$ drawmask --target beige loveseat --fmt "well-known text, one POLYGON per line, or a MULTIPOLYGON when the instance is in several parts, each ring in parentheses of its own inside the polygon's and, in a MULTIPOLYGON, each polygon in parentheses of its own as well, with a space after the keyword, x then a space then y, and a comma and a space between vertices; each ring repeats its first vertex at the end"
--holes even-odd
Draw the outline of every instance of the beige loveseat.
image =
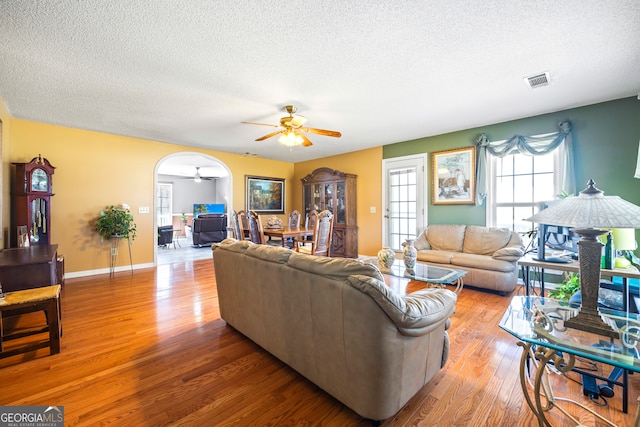
POLYGON ((230 325, 363 417, 378 420, 389 418, 399 411, 443 366, 448 356, 449 341, 446 329, 455 308, 456 294, 447 289, 426 289, 402 297, 386 286, 378 268, 352 259, 319 257, 298 253, 284 248, 227 239, 213 247, 213 257, 221 317, 230 325))
POLYGON ((464 280, 465 285, 497 291, 503 295, 512 292, 517 284, 518 274, 517 260, 524 255, 524 246, 520 235, 507 229, 490 228, 478 226, 435 224, 427 227, 415 240, 415 246, 418 251, 418 260, 439 265, 467 270, 464 280))

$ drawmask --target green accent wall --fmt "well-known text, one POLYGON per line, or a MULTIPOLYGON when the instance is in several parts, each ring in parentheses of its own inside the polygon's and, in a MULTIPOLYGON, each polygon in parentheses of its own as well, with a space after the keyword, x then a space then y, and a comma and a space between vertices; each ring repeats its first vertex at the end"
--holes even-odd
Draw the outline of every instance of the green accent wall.
MULTIPOLYGON (((640 179, 633 178, 640 139, 640 101, 635 97, 631 97, 502 123, 387 145, 383 147, 383 159, 421 153, 439 151, 471 146, 480 134, 486 133, 491 141, 507 139, 516 134, 533 135, 558 131, 557 123, 566 119, 572 121, 577 187, 580 191, 585 188, 588 179, 593 178, 598 188, 604 191, 606 195, 617 195, 635 204, 640 205, 640 179)), ((444 206, 440 205, 434 206, 429 201, 428 216, 428 224, 437 223, 480 225, 486 225, 485 206, 459 205, 444 206)), ((430 164, 428 170, 428 200, 431 200, 432 173, 430 164)), ((433 161, 429 155, 429 162, 433 161)))

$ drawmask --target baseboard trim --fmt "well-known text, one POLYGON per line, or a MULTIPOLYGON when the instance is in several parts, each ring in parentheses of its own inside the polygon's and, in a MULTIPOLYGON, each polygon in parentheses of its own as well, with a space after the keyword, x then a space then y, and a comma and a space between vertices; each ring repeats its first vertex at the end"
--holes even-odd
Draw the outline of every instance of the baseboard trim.
MULTIPOLYGON (((89 270, 74 272, 65 273, 64 278, 67 279, 83 277, 91 276, 96 275, 107 274, 111 273, 110 268, 103 268, 101 269, 89 270)), ((119 266, 115 268, 114 272, 116 273, 126 271, 136 270, 141 269, 155 267, 155 264, 151 263, 146 263, 144 264, 138 264, 131 266, 119 266)))

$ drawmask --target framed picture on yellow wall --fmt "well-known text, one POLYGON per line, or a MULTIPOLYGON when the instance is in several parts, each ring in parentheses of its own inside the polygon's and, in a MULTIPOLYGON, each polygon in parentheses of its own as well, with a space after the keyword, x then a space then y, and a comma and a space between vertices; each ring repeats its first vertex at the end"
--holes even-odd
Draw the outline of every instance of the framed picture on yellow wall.
POLYGON ((246 176, 246 182, 245 186, 246 196, 246 211, 254 210, 259 214, 284 214, 284 208, 285 180, 281 178, 274 178, 251 176, 246 176))
POLYGON ((436 152, 432 153, 432 169, 433 173, 432 204, 437 205, 475 204, 475 146, 458 149, 436 152))

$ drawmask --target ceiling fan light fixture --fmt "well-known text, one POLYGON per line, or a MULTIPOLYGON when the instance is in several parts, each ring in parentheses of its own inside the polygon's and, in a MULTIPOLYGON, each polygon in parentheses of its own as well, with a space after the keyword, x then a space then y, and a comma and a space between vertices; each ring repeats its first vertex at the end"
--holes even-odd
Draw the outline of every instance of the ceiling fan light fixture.
POLYGON ((291 148, 298 145, 301 145, 304 141, 302 137, 294 131, 290 130, 282 134, 279 139, 280 143, 291 148))

